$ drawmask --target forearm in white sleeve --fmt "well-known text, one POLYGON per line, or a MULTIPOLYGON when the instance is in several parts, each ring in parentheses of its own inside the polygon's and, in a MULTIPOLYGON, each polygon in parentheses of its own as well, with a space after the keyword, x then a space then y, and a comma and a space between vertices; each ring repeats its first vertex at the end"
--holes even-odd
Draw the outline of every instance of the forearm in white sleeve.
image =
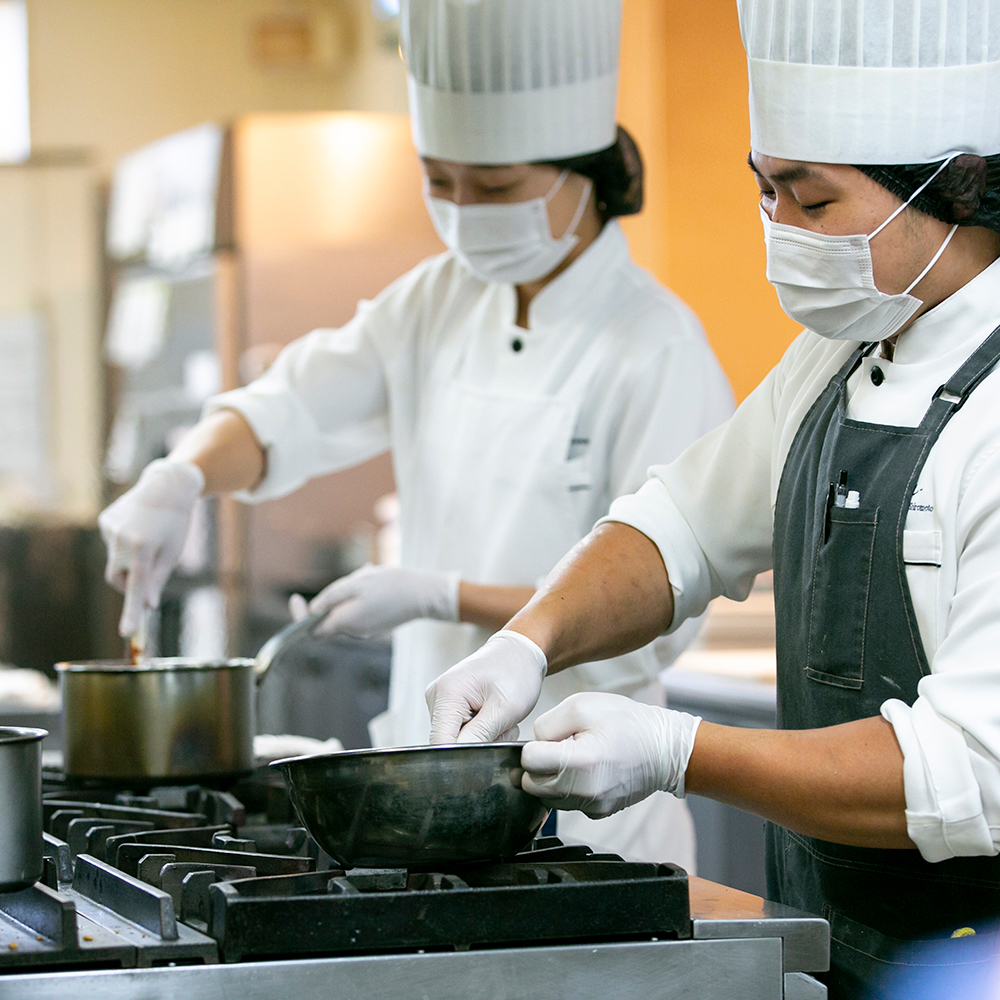
POLYGON ((366 310, 362 309, 343 329, 315 331, 287 346, 266 373, 245 387, 213 397, 206 403, 205 414, 224 409, 236 410, 246 419, 267 454, 266 475, 254 489, 236 494, 242 501, 257 502, 285 495, 302 486, 308 479, 362 462, 388 448, 387 390, 380 358, 365 332, 366 310))
POLYGON ((674 592, 674 615, 670 631, 702 613, 713 598, 722 594, 740 601, 748 595, 757 574, 771 567, 772 534, 771 461, 774 432, 774 376, 773 371, 737 410, 731 419, 702 437, 670 465, 650 468, 650 477, 637 493, 615 499, 605 520, 626 523, 645 534, 658 547, 674 592))
POLYGON ((661 480, 654 476, 645 483, 637 493, 620 497, 613 502, 608 515, 597 523, 617 522, 629 525, 648 537, 658 548, 668 573, 674 600, 674 616, 668 635, 689 618, 699 615, 707 606, 711 598, 711 575, 704 553, 683 516, 673 503, 669 493, 661 480))

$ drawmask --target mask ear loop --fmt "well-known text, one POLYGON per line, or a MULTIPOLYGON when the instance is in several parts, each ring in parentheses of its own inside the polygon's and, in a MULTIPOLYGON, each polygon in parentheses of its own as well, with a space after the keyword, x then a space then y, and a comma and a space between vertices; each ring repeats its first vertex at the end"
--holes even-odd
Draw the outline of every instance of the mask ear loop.
POLYGON ((963 154, 959 152, 953 152, 948 154, 932 175, 915 190, 906 201, 902 204, 881 224, 867 237, 869 241, 885 228, 915 200, 953 160, 963 154))
POLYGON ((574 215, 562 238, 574 235, 581 221, 587 205, 591 191, 593 186, 591 180, 587 178, 581 197, 574 215))
POLYGON ((927 265, 914 280, 905 290, 902 294, 907 295, 920 283, 938 261, 948 246, 958 228, 958 224, 954 224, 940 247, 927 265))
POLYGON ((570 171, 567 169, 563 169, 558 177, 549 191, 544 197, 545 203, 548 204, 564 184, 569 175, 570 171))
MULTIPOLYGON (((569 236, 574 235, 582 219, 593 185, 590 178, 585 178, 586 182, 583 192, 574 215, 570 223, 560 239, 564 239, 569 236)), ((570 173, 569 169, 564 169, 544 199, 547 205, 564 184, 570 173)))

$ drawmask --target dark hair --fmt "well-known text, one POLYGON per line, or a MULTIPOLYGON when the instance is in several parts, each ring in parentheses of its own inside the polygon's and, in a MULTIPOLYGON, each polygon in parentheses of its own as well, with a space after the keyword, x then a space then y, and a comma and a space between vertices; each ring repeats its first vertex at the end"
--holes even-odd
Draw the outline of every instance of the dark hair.
MULTIPOLYGON (((942 221, 963 226, 980 226, 1000 232, 1000 154, 984 157, 972 154, 961 154, 951 161, 913 201, 914 207, 942 221)), ((855 165, 863 172, 905 201, 939 168, 943 160, 934 163, 910 165, 855 165)))
POLYGON ((597 208, 603 223, 614 217, 636 214, 642 210, 644 191, 642 158, 634 139, 624 128, 618 125, 616 142, 603 150, 570 158, 543 162, 558 168, 570 170, 590 178, 594 185, 597 208))

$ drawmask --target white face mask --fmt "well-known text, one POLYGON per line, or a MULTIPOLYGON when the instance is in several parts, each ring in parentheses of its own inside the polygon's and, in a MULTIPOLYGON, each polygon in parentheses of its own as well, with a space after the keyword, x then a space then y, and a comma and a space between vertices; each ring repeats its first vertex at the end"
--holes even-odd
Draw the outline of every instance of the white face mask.
POLYGON ((588 178, 575 214, 565 234, 559 239, 552 236, 547 209, 548 203, 563 184, 569 172, 564 170, 546 196, 511 204, 483 204, 457 205, 449 200, 424 196, 437 233, 467 270, 482 281, 521 284, 540 280, 548 275, 564 261, 580 239, 575 233, 587 205, 592 185, 588 178))
POLYGON ((831 339, 871 342, 888 339, 900 330, 922 305, 921 300, 909 294, 939 260, 959 226, 953 226, 938 251, 923 270, 901 294, 887 294, 878 290, 874 281, 870 241, 901 213, 957 154, 953 155, 870 235, 831 236, 772 222, 761 208, 767 252, 767 278, 775 286, 781 306, 789 317, 816 333, 831 339))

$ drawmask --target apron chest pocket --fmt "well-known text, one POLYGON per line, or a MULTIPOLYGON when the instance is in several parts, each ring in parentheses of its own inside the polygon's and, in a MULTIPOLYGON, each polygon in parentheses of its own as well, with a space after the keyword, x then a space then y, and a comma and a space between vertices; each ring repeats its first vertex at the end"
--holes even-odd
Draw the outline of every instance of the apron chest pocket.
POLYGON ((857 690, 863 686, 865 634, 867 623, 872 558, 878 515, 878 509, 855 509, 834 507, 829 512, 829 536, 819 547, 815 555, 809 626, 809 643, 806 667, 806 675, 814 681, 857 690))

